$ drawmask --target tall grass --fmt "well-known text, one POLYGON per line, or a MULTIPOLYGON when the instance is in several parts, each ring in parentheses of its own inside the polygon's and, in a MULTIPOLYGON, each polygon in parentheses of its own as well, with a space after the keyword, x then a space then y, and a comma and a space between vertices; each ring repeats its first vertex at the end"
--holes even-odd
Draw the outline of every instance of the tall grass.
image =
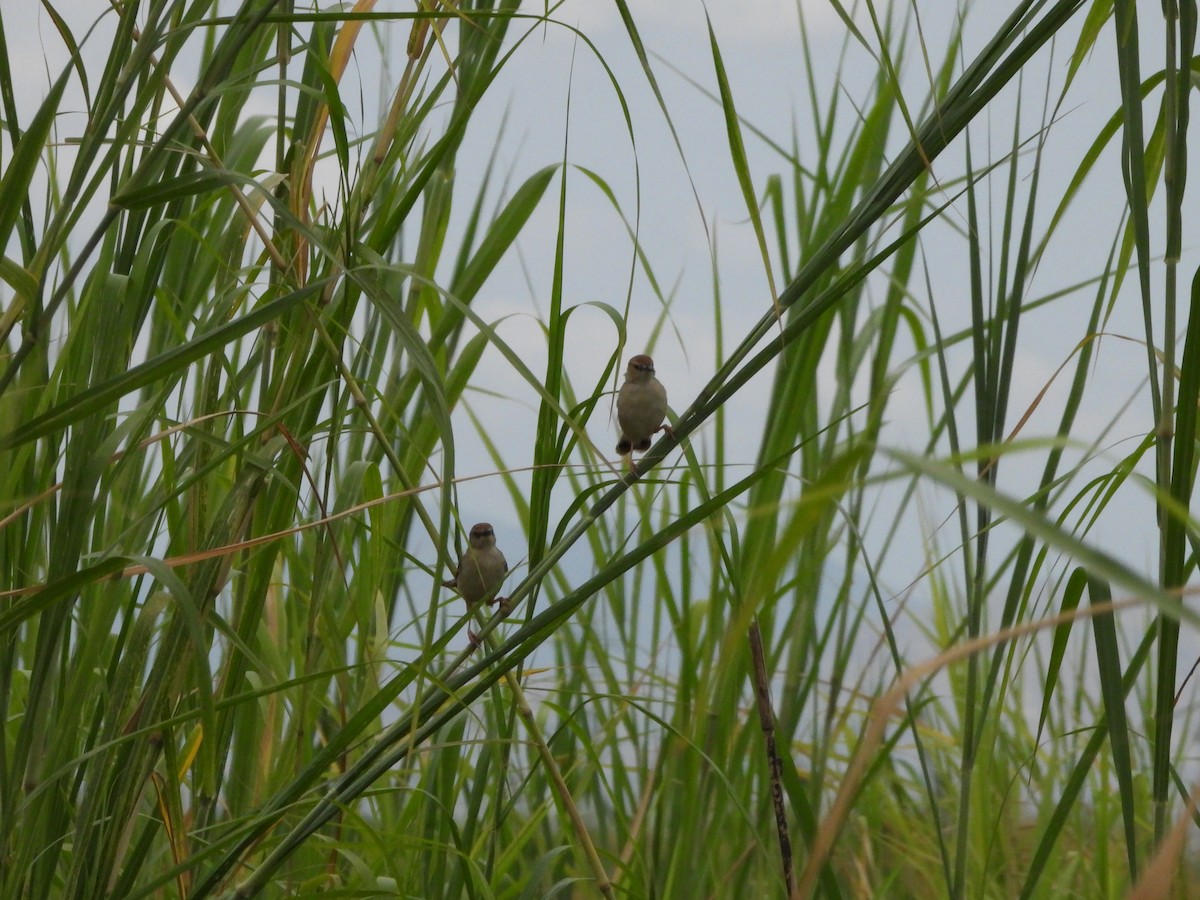
MULTIPOLYGON (((721 116, 712 138, 763 266, 763 296, 731 299, 714 230, 709 379, 694 397, 672 388, 676 427, 629 470, 611 462, 610 395, 626 357, 686 342, 642 224, 642 183, 627 203, 622 169, 576 169, 568 115, 561 149, 507 172, 464 149, 497 117, 495 83, 553 34, 601 63, 636 155, 694 161, 671 98, 679 82, 634 6, 619 1, 620 50, 571 27, 571 6, 523 9, 513 0, 394 9, 151 0, 96 12, 45 2, 40 11, 69 60, 28 107, 29 79, 0 51, 4 168, 0 186, 0 711, 0 896, 406 895, 411 896, 927 896, 1188 894, 1198 877, 1180 839, 1192 816, 1185 644, 1197 532, 1190 510, 1200 373, 1199 288, 1180 296, 1196 5, 1017 1, 987 40, 967 39, 965 9, 942 46, 907 5, 841 7, 844 50, 830 82, 803 16, 796 32, 806 114, 789 140, 749 117, 720 26, 708 23, 705 71, 685 73, 721 116), (511 620, 470 613, 442 587, 479 512, 461 498, 483 473, 510 563, 511 620), (571 297, 573 205, 584 190, 602 197, 630 241, 613 268, 628 273, 624 299, 571 297), (486 303, 547 217, 553 222, 533 357, 486 303), (1099 180, 1125 186, 1110 222, 1088 222, 1109 255, 1080 281, 1059 283, 1053 258, 1080 194, 1099 180), (1079 136, 1068 114, 1089 63, 1118 70, 1108 127, 1079 136), (1052 316, 1065 358, 1042 395, 1026 396, 1021 363, 1052 316), (1111 331, 1130 304, 1141 311, 1144 371, 1110 376, 1111 331), (1129 446, 1121 409, 1094 434, 1079 423, 1093 397, 1128 395, 1145 414, 1129 446), (1157 553, 1157 569, 1101 537, 1133 499, 1154 510, 1122 527, 1157 553), (378 47, 394 47, 375 114, 351 75, 378 47), (649 95, 673 145, 641 142, 628 98, 649 95), (529 426, 496 431, 494 411, 525 407, 529 426), (1053 154, 1075 174, 1047 184, 1053 154)), ((1 51, 27 32, 7 7, 0 15, 1 51)))

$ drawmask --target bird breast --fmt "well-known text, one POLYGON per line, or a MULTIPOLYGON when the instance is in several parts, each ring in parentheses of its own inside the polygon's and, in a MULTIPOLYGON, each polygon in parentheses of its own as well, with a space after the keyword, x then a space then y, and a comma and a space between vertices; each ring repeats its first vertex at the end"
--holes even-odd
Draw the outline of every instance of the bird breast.
POLYGON ((504 578, 507 568, 503 555, 494 548, 486 552, 469 552, 462 560, 456 578, 456 585, 462 597, 469 603, 477 603, 497 588, 504 578))
POLYGON ((618 422, 624 434, 635 439, 649 435, 661 425, 667 413, 667 402, 665 389, 657 379, 652 378, 647 382, 625 382, 622 386, 618 403, 618 422))

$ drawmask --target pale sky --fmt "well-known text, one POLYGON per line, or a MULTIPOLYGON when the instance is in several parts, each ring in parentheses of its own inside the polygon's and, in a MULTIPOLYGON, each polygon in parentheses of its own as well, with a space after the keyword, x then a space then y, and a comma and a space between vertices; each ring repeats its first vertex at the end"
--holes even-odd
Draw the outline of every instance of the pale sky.
MULTIPOLYGON (((712 90, 715 84, 703 5, 697 0, 630 3, 683 147, 676 148, 612 4, 570 0, 553 14, 559 25, 540 26, 501 74, 471 126, 459 158, 459 228, 473 197, 472 180, 495 151, 497 172, 510 190, 541 167, 561 161, 565 137, 570 164, 594 170, 612 186, 627 216, 634 217, 634 165, 641 177, 640 239, 661 285, 674 297, 672 320, 653 352, 675 411, 685 409, 714 366, 711 239, 715 241, 728 351, 771 304, 767 282, 733 170, 720 109, 671 67, 712 90), (608 74, 568 25, 586 32, 616 75, 632 115, 634 148, 608 74), (494 134, 505 116, 506 132, 497 149, 494 134)), ((802 10, 813 44, 817 96, 828 97, 844 49, 841 111, 846 123, 877 72, 875 60, 856 43, 843 47, 844 26, 823 0, 712 3, 709 9, 741 116, 787 147, 797 134, 802 163, 811 158, 810 111, 798 16, 802 10)), ((547 310, 557 221, 556 182, 519 244, 478 298, 474 309, 489 322, 509 315, 499 331, 537 372, 544 368, 544 340, 538 320, 547 310)), ((572 168, 568 174, 566 295, 569 303, 598 301, 622 307, 629 288, 631 248, 625 224, 588 180, 572 168)), ((1131 339, 1105 341, 1076 431, 1080 441, 1097 436, 1131 395, 1138 398, 1114 429, 1110 465, 1148 429, 1141 314, 1132 279, 1106 330, 1131 339)), ((1092 276, 1102 268, 1123 202, 1117 156, 1110 148, 1055 241, 1035 280, 1035 294, 1045 294, 1092 276)), ((1043 225, 1088 145, 1117 104, 1111 23, 1065 104, 1048 142, 1041 170, 1043 225)), ((1026 317, 1008 426, 1030 405, 1080 341, 1089 292, 1026 317)), ((966 248, 960 232, 967 215, 963 201, 921 239, 942 326, 947 334, 969 325, 966 248)), ((513 401, 484 403, 477 394, 467 398, 516 466, 529 458, 536 402, 497 352, 487 354, 475 382, 498 389, 512 384, 513 401)), ((392 66, 384 66, 365 35, 342 90, 346 103, 371 128, 395 83, 409 26, 400 22, 388 31, 392 66)), ((53 23, 41 7, 30 3, 31 40, 9 46, 14 71, 22 72, 20 108, 28 114, 67 58, 53 23)), ((1094 536, 1130 564, 1154 573, 1157 564, 1150 501, 1130 485, 1094 536)), ((523 556, 518 526, 498 479, 465 484, 459 494, 465 521, 492 520, 512 562, 523 556)), ((604 316, 588 311, 573 319, 569 370, 578 388, 591 383, 616 341, 604 316)), ((897 386, 885 441, 918 450, 926 430, 919 381, 912 371, 897 386)), ((1025 72, 1022 136, 1032 136, 1039 125, 1047 71, 1057 91, 1071 48, 1061 43, 1025 72)), ((762 375, 729 411, 730 433, 751 435, 730 461, 753 463, 764 418, 769 375, 762 375)), ((972 129, 976 165, 1004 154, 1011 141, 1015 86, 972 129)), ((897 15, 914 7, 935 65, 960 6, 947 0, 894 4, 897 15)), ((660 308, 640 270, 632 280, 628 355, 638 351, 660 308)), ((921 529, 944 519, 950 508, 946 494, 934 492, 920 530, 914 520, 912 561, 884 571, 888 583, 899 591, 919 570, 921 529)), ((964 59, 971 59, 1012 4, 980 2, 969 13, 964 59)), ((926 73, 915 34, 902 61, 903 83, 913 109, 919 105, 926 73)), ((1052 389, 1022 435, 1047 436, 1057 425, 1065 381, 1052 389)), ((784 164, 747 130, 745 136, 757 189, 784 164)), ((55 3, 81 41, 103 5, 82 0, 55 3)), ((485 470, 489 462, 471 447, 469 420, 456 417, 460 475, 485 470)), ((1026 470, 1006 462, 1002 487, 1018 494, 1034 485, 1043 456, 1026 470)), ((961 139, 934 165, 939 181, 951 184, 965 166, 961 139)), ((88 58, 104 56, 112 27, 104 20, 83 49, 88 58)), ((616 436, 597 414, 590 432, 597 445, 610 450, 616 436)), ((1198 266, 1194 228, 1185 234, 1184 273, 1198 266)), ((1158 36, 1147 27, 1142 43, 1148 59, 1159 58, 1158 36)), ((60 140, 79 132, 82 116, 60 119, 60 140)), ((1004 202, 1002 180, 992 192, 994 229, 1004 202)), ((958 372, 970 357, 964 345, 948 355, 958 372)), ((920 271, 911 285, 923 307, 929 303, 920 271)), ((1162 250, 1162 211, 1155 210, 1155 253, 1162 250)), ((970 434, 969 402, 963 403, 962 427, 970 434)), ((411 8, 411 4, 378 4, 376 11, 411 8)), ((868 18, 857 19, 870 38, 868 18)), ((692 440, 710 440, 704 428, 692 440)))

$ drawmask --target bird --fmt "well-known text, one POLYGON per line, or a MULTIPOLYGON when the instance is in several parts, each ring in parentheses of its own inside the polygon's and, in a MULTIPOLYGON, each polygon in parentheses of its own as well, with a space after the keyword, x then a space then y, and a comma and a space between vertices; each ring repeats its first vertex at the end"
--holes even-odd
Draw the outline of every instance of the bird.
MULTIPOLYGON (((507 612, 507 599, 495 596, 508 570, 508 564, 503 554, 496 545, 496 536, 492 525, 488 523, 477 523, 470 529, 468 549, 461 556, 454 578, 442 583, 444 587, 456 589, 471 608, 485 600, 490 604, 499 603, 502 612, 507 612)), ((469 629, 468 635, 476 645, 477 639, 469 629)))
POLYGON ((666 390, 656 377, 653 359, 647 355, 635 355, 629 360, 623 384, 620 389, 616 404, 620 436, 615 451, 622 456, 629 455, 632 468, 632 451, 644 452, 650 448, 652 435, 661 430, 674 438, 674 432, 665 421, 668 408, 666 390))

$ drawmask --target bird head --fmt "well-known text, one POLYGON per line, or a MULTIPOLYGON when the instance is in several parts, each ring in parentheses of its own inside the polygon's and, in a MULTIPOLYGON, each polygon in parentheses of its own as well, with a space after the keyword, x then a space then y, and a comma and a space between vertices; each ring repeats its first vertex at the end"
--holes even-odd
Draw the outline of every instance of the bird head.
POLYGON ((647 355, 636 355, 629 360, 625 380, 637 382, 646 382, 655 376, 655 370, 653 359, 647 355))
POLYGON ((496 539, 493 527, 488 523, 478 523, 471 528, 469 539, 470 546, 477 550, 487 549, 495 545, 496 539))

